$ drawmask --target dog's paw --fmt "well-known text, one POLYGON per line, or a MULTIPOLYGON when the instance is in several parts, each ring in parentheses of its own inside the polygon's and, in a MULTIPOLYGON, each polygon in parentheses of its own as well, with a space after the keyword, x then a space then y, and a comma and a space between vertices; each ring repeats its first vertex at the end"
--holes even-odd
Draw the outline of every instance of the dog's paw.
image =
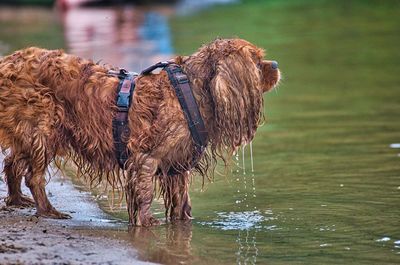
POLYGON ((44 211, 37 211, 35 215, 41 217, 45 218, 58 219, 71 219, 72 217, 68 214, 63 213, 58 211, 54 209, 51 209, 53 210, 42 212, 44 211))
POLYGON ((15 197, 9 196, 4 199, 5 202, 7 206, 22 208, 30 208, 35 207, 35 202, 30 198, 26 196, 22 195, 21 196, 17 196, 15 197))

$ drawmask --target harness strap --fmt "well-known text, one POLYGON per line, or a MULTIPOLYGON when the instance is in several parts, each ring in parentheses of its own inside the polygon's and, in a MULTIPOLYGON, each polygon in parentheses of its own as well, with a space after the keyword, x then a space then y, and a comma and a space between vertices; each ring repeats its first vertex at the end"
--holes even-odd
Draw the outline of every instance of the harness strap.
MULTIPOLYGON (((148 74, 158 68, 164 68, 175 91, 175 93, 181 106, 182 110, 187 121, 190 132, 195 144, 195 152, 192 160, 189 166, 192 167, 196 165, 201 158, 201 156, 205 150, 208 140, 208 134, 206 129, 197 104, 192 91, 189 80, 179 65, 172 62, 160 62, 144 70, 141 74, 148 74)), ((172 166, 167 173, 169 175, 175 175, 188 169, 181 166, 176 167, 172 166)))
POLYGON ((145 69, 141 72, 141 74, 145 75, 150 73, 156 69, 159 68, 163 68, 169 65, 171 63, 167 61, 162 61, 164 62, 159 62, 145 69))
POLYGON ((125 169, 125 163, 128 157, 125 138, 129 136, 128 115, 129 108, 131 104, 132 99, 135 86, 135 79, 138 75, 135 73, 129 73, 122 68, 118 74, 120 80, 117 91, 117 95, 116 104, 118 108, 115 116, 112 122, 113 134, 114 145, 115 149, 115 153, 119 166, 123 169, 125 169))
POLYGON ((164 69, 168 74, 171 83, 175 90, 175 92, 183 111, 188 124, 188 126, 195 144, 196 153, 196 157, 194 163, 198 160, 205 149, 206 148, 208 135, 196 101, 193 94, 189 81, 186 74, 182 71, 181 67, 175 64, 168 64, 164 69))

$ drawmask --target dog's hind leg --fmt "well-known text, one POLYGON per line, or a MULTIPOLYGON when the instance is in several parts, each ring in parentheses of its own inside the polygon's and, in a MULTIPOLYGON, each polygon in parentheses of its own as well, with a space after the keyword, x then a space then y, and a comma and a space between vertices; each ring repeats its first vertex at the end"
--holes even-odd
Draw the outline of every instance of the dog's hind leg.
POLYGON ((13 206, 25 208, 26 207, 34 207, 35 205, 34 201, 28 197, 23 195, 21 189, 21 185, 22 179, 27 170, 28 166, 28 162, 25 157, 21 156, 17 156, 13 154, 9 154, 4 160, 4 167, 5 179, 7 184, 8 190, 8 195, 5 200, 7 206, 13 206))
POLYGON ((59 219, 63 219, 72 218, 68 215, 57 211, 51 204, 47 197, 45 190, 46 181, 45 178, 45 172, 48 165, 49 161, 48 157, 50 157, 46 152, 45 137, 38 134, 34 134, 33 139, 31 153, 31 164, 27 174, 25 178, 26 180, 26 184, 29 188, 35 201, 37 215, 49 218, 59 219))
POLYGON ((187 171, 180 174, 169 176, 163 177, 162 185, 163 191, 164 202, 166 209, 166 215, 170 214, 169 215, 171 221, 182 220, 191 220, 192 216, 191 211, 191 204, 188 190, 189 188, 190 177, 190 173, 187 171))
POLYGON ((130 224, 138 226, 148 226, 157 225, 161 222, 152 216, 150 209, 154 194, 154 179, 158 166, 158 160, 144 154, 134 156, 129 163, 131 166, 128 169, 128 179, 126 187, 126 197, 130 224))

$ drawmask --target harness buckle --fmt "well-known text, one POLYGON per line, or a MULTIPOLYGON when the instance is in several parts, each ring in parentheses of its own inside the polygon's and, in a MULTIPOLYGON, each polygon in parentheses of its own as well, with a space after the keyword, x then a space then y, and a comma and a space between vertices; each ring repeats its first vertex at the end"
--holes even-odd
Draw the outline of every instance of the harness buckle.
POLYGON ((118 94, 117 105, 121 111, 122 110, 125 111, 124 109, 126 108, 126 112, 128 109, 128 105, 129 107, 131 93, 125 93, 121 92, 118 94))
POLYGON ((123 68, 121 68, 119 72, 119 75, 122 77, 124 77, 128 75, 130 73, 128 71, 123 68))

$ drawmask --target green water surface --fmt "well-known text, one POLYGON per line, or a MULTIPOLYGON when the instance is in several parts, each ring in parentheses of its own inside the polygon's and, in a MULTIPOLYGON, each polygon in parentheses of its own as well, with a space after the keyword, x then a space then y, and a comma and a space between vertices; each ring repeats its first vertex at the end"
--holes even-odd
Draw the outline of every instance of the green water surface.
POLYGON ((174 43, 178 53, 190 54, 201 43, 207 42, 217 37, 242 37, 266 49, 268 58, 278 60, 285 79, 278 89, 266 95, 265 111, 268 122, 259 129, 253 144, 255 173, 251 175, 248 146, 246 150, 246 175, 241 168, 229 178, 219 177, 202 192, 193 186, 192 199, 194 212, 192 247, 197 255, 240 264, 400 264, 400 151, 389 147, 391 143, 400 143, 400 6, 398 1, 245 1, 241 4, 219 7, 194 16, 172 19, 174 43))

